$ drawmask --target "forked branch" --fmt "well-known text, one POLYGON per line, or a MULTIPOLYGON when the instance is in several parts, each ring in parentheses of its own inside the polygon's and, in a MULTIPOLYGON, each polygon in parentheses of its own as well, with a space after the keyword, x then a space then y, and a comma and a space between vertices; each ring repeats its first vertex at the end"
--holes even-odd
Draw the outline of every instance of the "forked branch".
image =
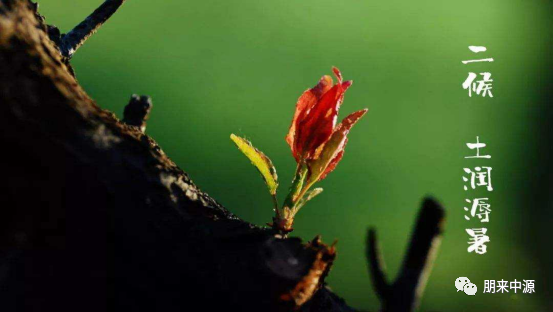
POLYGON ((382 311, 404 312, 413 311, 417 308, 431 270, 435 256, 439 247, 445 216, 445 210, 434 199, 428 198, 424 201, 418 217, 405 259, 398 277, 393 283, 389 285, 385 270, 385 265, 377 238, 375 229, 370 229, 368 233, 367 246, 367 255, 373 284, 382 305, 382 311))

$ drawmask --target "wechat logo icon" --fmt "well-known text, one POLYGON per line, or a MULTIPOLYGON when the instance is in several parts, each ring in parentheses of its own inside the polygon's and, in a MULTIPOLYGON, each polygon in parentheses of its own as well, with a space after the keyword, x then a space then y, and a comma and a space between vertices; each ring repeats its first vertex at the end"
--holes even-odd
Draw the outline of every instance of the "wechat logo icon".
POLYGON ((471 283, 469 279, 466 277, 460 277, 455 280, 455 286, 457 290, 457 292, 462 291, 466 293, 468 295, 473 296, 475 295, 477 291, 477 287, 475 284, 471 283))

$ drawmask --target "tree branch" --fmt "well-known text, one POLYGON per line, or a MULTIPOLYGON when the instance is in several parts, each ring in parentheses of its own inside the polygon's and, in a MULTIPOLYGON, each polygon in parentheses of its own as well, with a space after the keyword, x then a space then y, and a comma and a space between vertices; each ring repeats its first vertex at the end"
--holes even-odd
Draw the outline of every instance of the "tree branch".
MULTIPOLYGON (((100 108, 79 85, 72 74, 67 59, 124 1, 107 1, 82 23, 64 37, 61 45, 66 57, 60 54, 56 28, 46 26, 33 5, 28 0, 0 0, 0 144, 4 149, 4 161, 0 163, 0 196, 3 208, 0 212, 0 301, 3 311, 119 311, 148 311, 181 312, 200 305, 204 311, 354 311, 324 284, 336 255, 334 246, 327 246, 317 238, 305 245, 297 238, 282 238, 270 229, 257 227, 238 218, 197 187, 186 173, 174 164, 153 139, 144 134, 143 129, 152 105, 148 97, 133 97, 125 111, 125 123, 118 120, 114 114, 100 108)), ((375 232, 369 235, 368 255, 384 311, 410 311, 416 307, 430 268, 440 232, 444 210, 436 203, 427 199, 420 215, 401 274, 393 285, 385 287, 386 280, 375 232)))
POLYGON ((66 34, 62 36, 60 47, 61 53, 66 57, 71 58, 76 51, 83 45, 85 41, 97 31, 117 10, 126 0, 105 0, 98 8, 83 21, 76 26, 76 27, 66 34))
POLYGON ((123 122, 129 125, 137 127, 144 133, 146 129, 146 122, 148 119, 153 105, 150 97, 146 96, 140 96, 133 94, 128 104, 125 106, 123 122))
MULTIPOLYGON (((0 303, 2 312, 51 311, 147 311, 180 312, 199 306, 205 311, 352 311, 343 301, 324 287, 324 279, 334 260, 334 248, 317 241, 304 245, 299 238, 281 239, 270 229, 255 226, 239 219, 196 186, 185 172, 175 165, 152 139, 143 133, 139 127, 122 123, 112 113, 102 109, 80 87, 57 49, 47 35, 46 29, 27 0, 0 0, 0 145, 4 148, 0 184, 0 303)), ((130 110, 138 104, 150 103, 143 98, 133 99, 125 116, 128 123, 143 126, 144 118, 134 118, 130 110)), ((139 106, 147 113, 149 106, 139 106)))
POLYGON ((382 251, 378 242, 376 233, 376 229, 372 228, 368 231, 367 253, 369 268, 372 278, 375 289, 379 298, 386 298, 389 291, 388 281, 386 275, 385 263, 383 259, 382 251))
POLYGON ((382 311, 393 312, 403 312, 414 311, 418 306, 438 250, 445 218, 445 211, 434 199, 426 198, 423 203, 410 241, 409 248, 398 277, 392 285, 388 284, 384 269, 385 266, 381 256, 375 230, 369 230, 367 244, 369 267, 373 283, 382 305, 382 311))

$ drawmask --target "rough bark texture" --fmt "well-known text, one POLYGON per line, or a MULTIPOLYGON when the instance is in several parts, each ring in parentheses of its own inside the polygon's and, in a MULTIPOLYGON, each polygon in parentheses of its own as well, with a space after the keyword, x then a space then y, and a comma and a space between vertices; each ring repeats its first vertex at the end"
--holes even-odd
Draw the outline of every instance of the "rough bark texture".
MULTIPOLYGON (((107 0, 69 35, 61 36, 57 28, 46 25, 33 4, 27 0, 0 0, 0 145, 2 149, 0 192, 0 311, 7 311, 241 311, 354 311, 323 284, 337 253, 334 248, 323 244, 318 237, 306 244, 295 238, 282 238, 270 229, 257 227, 238 218, 196 187, 189 177, 169 159, 155 142, 143 132, 152 101, 147 97, 133 96, 125 111, 124 122, 119 121, 112 113, 100 108, 76 82, 68 57, 124 2, 120 0, 107 0)), ((427 201, 417 224, 400 279, 392 297, 380 264, 374 234, 369 241, 369 256, 377 290, 382 298, 385 311, 412 311, 416 306, 431 266, 432 243, 439 234, 439 226, 443 218, 443 209, 432 201, 427 201), (390 298, 400 301, 392 308, 390 298)))
POLYGON ((0 304, 3 311, 185 311, 197 306, 203 311, 257 311, 288 310, 302 306, 305 310, 328 311, 348 311, 346 304, 322 286, 323 277, 334 257, 334 249, 316 242, 304 246, 297 238, 277 239, 270 230, 259 228, 240 220, 196 187, 185 172, 179 169, 140 128, 123 124, 111 113, 100 108, 77 83, 65 61, 29 1, 6 1, 0 3, 0 145, 3 149, 0 221, 0 304))

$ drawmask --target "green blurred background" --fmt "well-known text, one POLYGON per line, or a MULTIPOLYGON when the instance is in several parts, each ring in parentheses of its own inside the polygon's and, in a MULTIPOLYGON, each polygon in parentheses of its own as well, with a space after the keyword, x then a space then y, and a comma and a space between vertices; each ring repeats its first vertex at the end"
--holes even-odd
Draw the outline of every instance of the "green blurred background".
MULTIPOLYGON (((370 112, 352 131, 344 160, 322 185, 326 191, 301 210, 296 220, 294 234, 309 240, 319 233, 327 243, 338 239, 338 257, 328 282, 353 307, 375 310, 380 306, 370 283, 363 251, 367 226, 377 226, 391 278, 398 272, 421 199, 430 193, 447 207, 448 219, 444 240, 422 301, 422 311, 544 311, 552 309, 549 288, 552 261, 549 238, 551 174, 550 84, 551 56, 551 1, 378 1, 368 0, 328 1, 296 0, 272 1, 246 0, 236 1, 128 0, 114 17, 75 55, 73 62, 79 81, 100 106, 120 115, 132 92, 152 96, 155 106, 146 132, 158 141, 168 155, 189 174, 200 187, 246 221, 261 225, 271 221, 271 200, 257 172, 229 139, 231 132, 248 138, 275 162, 281 183, 280 200, 284 197, 296 165, 284 140, 298 96, 336 65, 346 78, 356 81, 347 94, 340 116, 368 106, 370 112), (491 240, 486 255, 467 254, 467 228, 482 227, 477 220, 465 221, 465 199, 489 194, 492 212, 488 227, 491 240), (482 294, 485 279, 536 279, 536 294, 482 294), (463 191, 462 167, 492 165, 494 192, 463 191), (469 72, 492 72, 494 98, 470 97, 461 85, 469 72), (472 160, 462 158, 473 153, 465 145, 478 137, 489 146, 482 151, 492 155, 492 160, 472 160), (480 290, 474 298, 455 291, 454 280, 466 275, 480 290), (461 60, 492 56, 496 62, 462 65, 461 60), (489 51, 476 55, 468 50, 469 45, 485 45, 489 51)), ((42 0, 39 11, 66 33, 100 4, 102 0, 42 0)))

